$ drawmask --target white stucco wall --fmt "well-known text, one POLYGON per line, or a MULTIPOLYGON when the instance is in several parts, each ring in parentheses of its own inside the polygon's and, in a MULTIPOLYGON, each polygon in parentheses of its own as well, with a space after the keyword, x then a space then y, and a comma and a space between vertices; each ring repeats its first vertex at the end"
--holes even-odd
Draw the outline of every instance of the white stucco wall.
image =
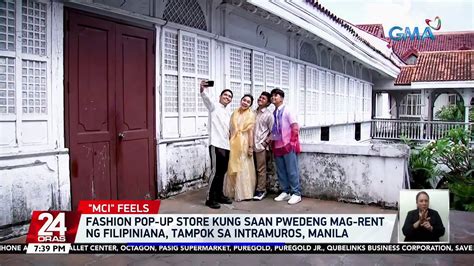
MULTIPOLYGON (((46 36, 48 57, 42 57, 38 59, 47 63, 46 73, 47 107, 47 115, 27 117, 21 112, 20 104, 12 121, 1 119, 0 124, 0 240, 17 236, 27 232, 29 222, 33 210, 69 210, 71 194, 69 174, 69 155, 64 143, 64 112, 63 47, 63 3, 56 1, 43 1, 47 7, 47 32, 46 36)), ((17 103, 22 103, 20 96, 22 85, 21 71, 16 71, 17 103)), ((17 42, 19 49, 21 49, 21 42, 17 42)), ((16 31, 21 34, 21 28, 16 31)), ((16 3, 21 5, 21 0, 16 3)), ((22 6, 17 6, 20 10, 22 6)))
POLYGON ((195 189, 205 186, 208 182, 210 171, 210 163, 208 142, 207 138, 188 141, 165 143, 159 144, 159 171, 158 176, 159 192, 161 197, 166 197, 178 194, 188 190, 195 189))
MULTIPOLYGON (((350 124, 343 124, 333 125, 329 126, 329 142, 334 143, 358 143, 355 139, 355 122, 350 124)), ((300 139, 301 143, 310 144, 318 143, 323 142, 321 139, 321 127, 312 127, 304 128, 304 127, 300 129, 300 139)), ((371 138, 370 133, 371 125, 371 121, 361 122, 361 130, 360 141, 367 140, 371 138)))
POLYGON ((254 17, 251 19, 248 18, 249 15, 238 9, 235 9, 226 15, 225 20, 225 36, 234 40, 252 45, 258 47, 264 48, 282 55, 289 55, 289 42, 290 36, 286 34, 271 28, 269 22, 262 23, 261 18, 254 17))
POLYGON ((341 200, 353 202, 372 203, 393 207, 397 206, 399 198, 399 192, 403 187, 405 169, 409 152, 408 146, 400 144, 343 144, 320 143, 322 144, 306 144, 302 146, 302 152, 299 156, 300 176, 301 184, 304 196, 325 199, 341 200))
POLYGON ((29 222, 33 210, 70 210, 70 191, 69 168, 69 157, 66 150, 49 154, 38 154, 22 157, 17 156, 0 158, 0 240, 26 233, 28 227, 23 225, 29 222))

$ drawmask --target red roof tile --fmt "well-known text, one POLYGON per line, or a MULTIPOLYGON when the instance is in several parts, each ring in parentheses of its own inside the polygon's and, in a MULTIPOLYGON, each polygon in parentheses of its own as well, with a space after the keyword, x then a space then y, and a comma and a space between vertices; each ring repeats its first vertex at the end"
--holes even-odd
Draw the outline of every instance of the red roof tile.
POLYGON ((474 49, 474 31, 454 32, 434 32, 435 40, 432 40, 428 38, 421 40, 416 39, 412 40, 408 38, 404 40, 396 41, 390 41, 390 39, 385 37, 380 37, 383 32, 383 26, 380 24, 360 24, 362 25, 355 25, 362 30, 375 36, 386 40, 391 43, 394 53, 398 55, 404 62, 413 54, 418 55, 418 52, 435 51, 445 51, 466 50, 470 50, 474 49))
POLYGON ((393 51, 404 61, 408 59, 411 54, 416 54, 416 52, 439 51, 471 50, 474 49, 474 31, 469 32, 460 32, 440 33, 434 32, 435 40, 427 38, 423 40, 416 40, 418 39, 410 40, 409 38, 405 40, 396 41, 392 42, 393 47, 393 51))
POLYGON ((474 50, 469 50, 465 51, 451 51, 429 52, 420 52, 416 65, 402 67, 401 71, 395 82, 395 85, 407 85, 412 82, 435 81, 455 81, 474 80, 474 50))
POLYGON ((355 25, 355 26, 368 33, 380 38, 385 39, 383 24, 359 24, 359 25, 355 25))
POLYGON ((395 81, 395 85, 410 85, 412 80, 412 77, 415 71, 416 67, 417 66, 403 66, 400 71, 400 72, 395 81))

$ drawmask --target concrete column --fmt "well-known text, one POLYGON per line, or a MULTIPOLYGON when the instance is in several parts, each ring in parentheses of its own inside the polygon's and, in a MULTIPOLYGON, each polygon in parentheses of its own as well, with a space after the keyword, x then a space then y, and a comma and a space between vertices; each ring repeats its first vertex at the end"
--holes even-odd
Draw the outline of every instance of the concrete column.
POLYGON ((398 92, 391 92, 390 95, 395 99, 396 105, 396 119, 398 120, 400 117, 400 112, 401 100, 402 102, 404 95, 405 97, 407 93, 396 91, 398 92))
POLYGON ((330 48, 329 47, 327 51, 328 59, 328 69, 332 69, 332 62, 333 50, 330 48))
POLYGON ((435 93, 433 90, 429 89, 425 89, 421 91, 421 93, 423 101, 423 107, 421 111, 422 120, 432 121, 433 119, 433 107, 434 103, 433 99, 435 98, 435 93))
POLYGON ((399 120, 400 114, 400 108, 401 100, 399 100, 396 98, 395 97, 396 105, 396 120, 399 120))
MULTIPOLYGON (((427 121, 433 121, 434 114, 433 116, 434 103, 436 98, 436 92, 430 89, 426 89, 421 91, 422 95, 424 95, 425 99, 425 106, 423 109, 428 112, 427 113, 428 117, 427 121)), ((426 136, 428 136, 432 134, 432 126, 429 122, 428 124, 427 122, 425 132, 426 136)))
MULTIPOLYGON (((294 58, 300 58, 300 49, 299 49, 302 43, 301 39, 303 38, 298 34, 294 33, 291 33, 289 39, 289 48, 288 53, 287 55, 294 58)), ((320 56, 318 55, 317 55, 318 57, 320 56)))
POLYGON ((346 58, 343 56, 341 56, 342 60, 342 65, 343 63, 342 68, 342 72, 345 74, 347 74, 346 63, 346 58))
POLYGON ((465 108, 465 121, 463 122, 468 123, 469 123, 469 117, 470 105, 466 105, 465 108))
POLYGON ((374 118, 376 115, 376 109, 377 99, 377 95, 375 91, 373 90, 372 89, 372 94, 371 101, 372 99, 371 108, 371 119, 375 119, 374 118))
POLYGON ((465 130, 469 130, 469 114, 471 105, 470 104, 472 98, 474 94, 472 89, 466 89, 460 90, 462 89, 457 89, 457 90, 461 96, 462 96, 465 108, 465 114, 464 112, 465 118, 465 130))

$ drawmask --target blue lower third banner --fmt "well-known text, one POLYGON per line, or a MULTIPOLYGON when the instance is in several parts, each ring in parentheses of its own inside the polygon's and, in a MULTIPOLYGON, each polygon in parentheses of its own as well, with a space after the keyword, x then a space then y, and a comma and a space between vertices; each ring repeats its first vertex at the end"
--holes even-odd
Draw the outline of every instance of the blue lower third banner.
POLYGON ((395 244, 377 243, 371 244, 363 243, 359 244, 355 243, 322 244, 294 243, 290 244, 280 243, 188 243, 146 243, 148 244, 138 243, 118 244, 114 243, 88 244, 71 244, 67 246, 63 244, 0 244, 0 254, 24 254, 28 253, 57 254, 158 254, 227 254, 231 253, 236 254, 285 254, 289 253, 294 254, 414 254, 418 253, 427 254, 471 254, 474 250, 474 244, 450 244, 444 243, 416 244, 412 243, 408 244, 395 244))

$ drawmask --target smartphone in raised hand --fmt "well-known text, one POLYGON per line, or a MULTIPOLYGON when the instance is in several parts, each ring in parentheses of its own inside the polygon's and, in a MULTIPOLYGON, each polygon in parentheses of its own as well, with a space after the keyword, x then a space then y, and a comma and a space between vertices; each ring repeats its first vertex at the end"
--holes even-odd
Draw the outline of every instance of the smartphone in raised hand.
POLYGON ((214 81, 213 80, 209 80, 207 81, 205 86, 208 87, 213 87, 214 85, 214 81))

